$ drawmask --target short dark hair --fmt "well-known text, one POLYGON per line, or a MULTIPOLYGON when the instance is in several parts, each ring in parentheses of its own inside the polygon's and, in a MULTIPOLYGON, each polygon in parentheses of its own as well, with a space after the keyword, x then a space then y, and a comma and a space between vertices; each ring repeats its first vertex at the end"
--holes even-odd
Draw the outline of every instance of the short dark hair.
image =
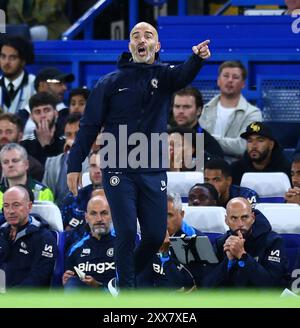
POLYGON ((173 107, 174 103, 175 96, 193 96, 195 99, 195 103, 197 108, 203 108, 204 103, 203 101, 203 97, 200 91, 196 88, 189 86, 187 87, 182 89, 174 93, 172 97, 172 105, 173 107))
POLYGON ((38 92, 30 98, 29 103, 30 110, 32 113, 33 108, 44 105, 51 105, 56 111, 56 106, 58 102, 56 97, 51 94, 47 92, 38 92))
POLYGON ((1 113, 0 116, 0 121, 6 120, 13 124, 17 127, 18 131, 19 132, 23 132, 24 127, 21 118, 17 115, 10 113, 1 113))
POLYGON ((221 159, 214 159, 209 161, 208 160, 205 164, 205 168, 203 169, 220 170, 225 177, 229 177, 232 176, 231 168, 230 166, 225 160, 221 159))
POLYGON ((20 36, 9 36, 4 38, 1 41, 1 52, 3 46, 8 46, 13 48, 17 50, 19 57, 27 63, 25 64, 33 64, 34 60, 34 51, 33 44, 29 41, 25 39, 20 36))
POLYGON ((72 89, 69 94, 69 102, 71 101, 72 97, 76 96, 77 95, 81 95, 86 101, 90 93, 90 90, 86 88, 74 88, 76 89, 72 89))
POLYGON ((219 67, 218 71, 218 75, 220 75, 221 74, 223 69, 226 68, 240 68, 242 72, 242 77, 244 81, 246 80, 247 76, 247 71, 244 65, 239 61, 224 61, 219 67))
POLYGON ((79 113, 75 112, 77 113, 73 113, 67 116, 66 120, 65 125, 68 124, 73 124, 79 122, 82 116, 82 115, 83 114, 79 113))
POLYGON ((218 205, 219 201, 219 195, 216 189, 212 184, 208 183, 204 182, 206 183, 197 183, 191 187, 188 193, 189 195, 194 188, 199 187, 203 187, 207 189, 211 195, 218 205))

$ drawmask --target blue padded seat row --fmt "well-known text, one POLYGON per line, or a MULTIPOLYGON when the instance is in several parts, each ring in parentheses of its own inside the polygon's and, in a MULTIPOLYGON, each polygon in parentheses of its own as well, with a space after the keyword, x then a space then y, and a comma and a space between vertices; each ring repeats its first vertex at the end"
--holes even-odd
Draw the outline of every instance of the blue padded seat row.
POLYGON ((49 201, 35 201, 32 208, 31 212, 39 214, 49 225, 49 227, 52 231, 56 239, 58 247, 58 255, 55 263, 54 272, 52 276, 51 283, 51 287, 58 287, 62 286, 62 277, 64 270, 64 239, 65 241, 63 228, 62 217, 59 208, 53 203, 49 201))
POLYGON ((290 181, 288 177, 285 173, 281 172, 259 172, 261 173, 253 172, 248 172, 243 174, 240 186, 245 187, 255 190, 259 196, 260 202, 265 202, 284 203, 284 196, 287 191, 291 186, 290 181))
POLYGON ((6 31, 6 35, 11 36, 20 36, 24 38, 24 39, 31 40, 31 37, 29 27, 27 24, 7 24, 5 25, 6 31))
POLYGON ((226 211, 223 207, 215 206, 188 206, 184 205, 183 208, 185 212, 184 219, 188 224, 192 226, 201 231, 214 234, 222 234, 224 233, 229 229, 225 223, 225 215, 226 211))
POLYGON ((273 230, 278 233, 283 237, 286 249, 287 256, 289 260, 289 269, 292 270, 295 262, 297 253, 300 246, 300 206, 296 204, 278 204, 265 206, 262 204, 258 204, 256 207, 266 216, 269 221, 271 225, 273 230))
POLYGON ((197 183, 203 183, 204 181, 203 173, 201 172, 167 172, 168 182, 168 192, 172 192, 179 193, 181 197, 183 202, 187 202, 188 194, 189 191, 191 187, 197 183))

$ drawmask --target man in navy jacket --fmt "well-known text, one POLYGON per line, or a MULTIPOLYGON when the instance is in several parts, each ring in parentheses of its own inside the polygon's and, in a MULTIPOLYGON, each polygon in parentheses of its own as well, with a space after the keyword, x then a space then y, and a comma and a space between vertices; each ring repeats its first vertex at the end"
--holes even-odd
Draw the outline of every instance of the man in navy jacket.
POLYGON ((33 216, 29 215, 32 205, 27 191, 25 187, 15 186, 8 189, 4 194, 3 210, 6 221, 0 228, 0 268, 4 270, 6 275, 6 287, 42 287, 49 286, 57 254, 57 247, 55 237, 48 228, 47 224, 33 216))
POLYGON ((163 242, 166 233, 167 219, 167 204, 166 191, 167 185, 166 168, 162 163, 167 157, 167 146, 162 154, 161 146, 156 152, 150 143, 153 132, 157 136, 166 131, 169 111, 172 94, 192 82, 200 70, 203 60, 210 57, 210 53, 207 40, 193 47, 193 54, 182 64, 177 66, 163 64, 157 60, 160 45, 157 32, 154 27, 147 23, 141 22, 134 26, 130 34, 129 53, 123 53, 118 63, 118 69, 100 79, 88 99, 85 112, 80 125, 80 129, 70 153, 68 169, 68 183, 70 190, 76 195, 80 177, 81 163, 89 152, 92 144, 95 140, 98 133, 103 127, 104 141, 108 142, 111 135, 115 143, 107 152, 105 158, 101 158, 101 165, 103 169, 103 184, 110 207, 116 235, 115 256, 119 286, 127 288, 135 287, 135 274, 140 272, 155 254, 163 242), (134 156, 132 151, 139 140, 134 142, 137 133, 145 138, 150 146, 142 147, 141 151, 134 156), (138 248, 134 251, 137 226, 136 222, 137 216, 141 227, 142 240, 138 248))
POLYGON ((89 200, 85 217, 86 218, 87 228, 86 233, 76 242, 70 248, 66 256, 66 270, 63 276, 63 284, 65 288, 88 287, 96 288, 101 287, 106 287, 109 281, 115 277, 114 248, 114 237, 111 230, 111 216, 109 206, 105 196, 96 196, 89 200), (74 267, 76 267, 86 275, 80 278, 76 274, 74 267))
POLYGON ((230 200, 227 206, 227 212, 225 222, 229 226, 230 230, 220 238, 216 240, 215 249, 217 256, 220 262, 212 272, 211 274, 206 277, 204 285, 208 287, 226 286, 253 287, 282 287, 288 285, 288 262, 286 257, 282 239, 278 234, 273 231, 269 222, 258 210, 252 211, 250 203, 244 198, 238 197, 230 200))
POLYGON ((184 221, 184 216, 185 212, 182 208, 181 198, 179 193, 169 193, 167 194, 168 206, 168 219, 167 223, 168 233, 159 251, 152 259, 144 270, 137 276, 137 283, 138 287, 158 287, 184 289, 188 290, 196 286, 201 284, 201 280, 204 274, 207 270, 206 265, 198 261, 193 261, 185 265, 179 262, 170 244, 170 237, 180 237, 183 235, 187 237, 198 236, 204 235, 199 231, 184 221))

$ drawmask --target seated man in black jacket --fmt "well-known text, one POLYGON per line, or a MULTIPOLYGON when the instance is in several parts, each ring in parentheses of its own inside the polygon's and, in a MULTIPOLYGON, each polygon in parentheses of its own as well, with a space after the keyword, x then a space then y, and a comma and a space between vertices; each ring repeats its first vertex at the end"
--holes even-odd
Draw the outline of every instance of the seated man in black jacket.
MULTIPOLYGON (((198 121, 202 111, 203 105, 203 100, 201 92, 197 89, 192 87, 187 87, 174 93, 172 101, 172 111, 175 127, 185 129, 185 128, 193 130, 194 133, 202 133, 204 137, 204 149, 207 154, 214 158, 223 158, 224 154, 222 149, 218 142, 205 130, 201 127, 198 121)), ((178 131, 174 130, 173 132, 180 132, 180 130, 178 131)))
POLYGON ((247 126, 246 132, 241 134, 241 138, 246 139, 247 143, 247 149, 242 159, 232 163, 232 184, 240 185, 242 177, 245 172, 285 172, 290 178, 290 164, 283 153, 281 147, 273 136, 271 131, 267 125, 261 122, 254 122, 247 126))
POLYGON ((288 261, 285 255, 285 251, 282 238, 272 230, 271 226, 267 219, 256 209, 253 213, 250 203, 244 198, 238 197, 230 200, 226 208, 227 212, 225 221, 230 229, 226 234, 216 240, 215 249, 218 258, 220 262, 210 274, 205 277, 204 286, 209 287, 226 286, 231 287, 235 286, 244 287, 283 287, 288 285, 288 261))
POLYGON ((30 98, 29 105, 31 113, 31 117, 36 126, 33 136, 29 139, 22 141, 22 144, 29 154, 35 158, 43 165, 45 164, 47 157, 56 156, 63 152, 64 142, 63 134, 59 132, 57 124, 58 113, 56 109, 57 100, 54 96, 46 92, 39 92, 30 98))

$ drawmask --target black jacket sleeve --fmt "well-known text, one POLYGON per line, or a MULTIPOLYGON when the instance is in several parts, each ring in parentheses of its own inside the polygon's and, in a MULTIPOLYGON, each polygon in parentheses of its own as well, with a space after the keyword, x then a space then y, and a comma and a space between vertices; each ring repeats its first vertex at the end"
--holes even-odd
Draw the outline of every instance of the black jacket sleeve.
POLYGON ((171 92, 174 92, 182 88, 183 88, 189 84, 194 80, 202 66, 204 60, 193 54, 183 63, 177 66, 171 65, 167 66, 166 76, 167 80, 167 85, 171 88, 171 92))

